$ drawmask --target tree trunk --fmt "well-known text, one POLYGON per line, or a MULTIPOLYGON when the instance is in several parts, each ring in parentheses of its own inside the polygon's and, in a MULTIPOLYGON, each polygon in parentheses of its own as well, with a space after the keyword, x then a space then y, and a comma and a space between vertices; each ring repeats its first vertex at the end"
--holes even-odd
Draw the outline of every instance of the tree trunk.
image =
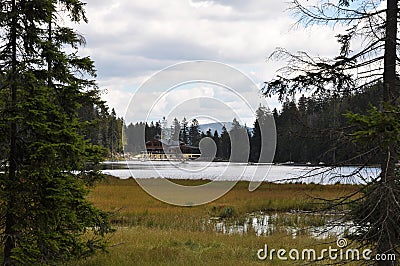
MULTIPOLYGON (((397 27, 397 0, 387 0, 387 6, 386 17, 387 21, 386 28, 384 62, 384 77, 383 100, 384 104, 394 104, 395 95, 397 94, 396 89, 396 49, 397 27)), ((381 178, 382 184, 388 193, 385 195, 387 204, 391 201, 387 198, 392 196, 392 193, 395 189, 395 161, 397 156, 395 152, 394 143, 389 143, 383 150, 381 169, 381 178)), ((396 233, 394 229, 395 225, 391 226, 392 219, 385 219, 391 217, 385 217, 384 221, 388 221, 386 225, 382 225, 380 234, 381 236, 377 244, 378 246, 377 253, 395 253, 396 241, 396 233)), ((395 265, 395 261, 380 261, 378 265, 395 265)), ((386 215, 390 216, 390 211, 393 206, 384 206, 389 209, 386 215)), ((385 111, 385 105, 382 106, 382 111, 385 111)))
MULTIPOLYGON (((14 194, 11 192, 16 190, 12 189, 16 182, 17 162, 17 125, 15 120, 12 120, 10 127, 10 155, 9 153, 8 185, 6 193, 8 194, 6 205, 5 226, 4 235, 5 233, 4 256, 3 265, 13 265, 12 258, 12 252, 15 247, 16 238, 16 233, 14 229, 15 221, 16 221, 14 203, 15 205, 14 194)), ((11 61, 11 72, 9 82, 10 82, 11 98, 11 113, 12 119, 16 117, 17 97, 17 57, 17 15, 16 0, 12 0, 12 9, 11 11, 13 15, 10 35, 11 39, 12 56, 11 61)))
MULTIPOLYGON (((48 67, 47 71, 47 75, 48 79, 47 82, 48 87, 52 87, 52 59, 49 51, 48 50, 47 63, 48 67)), ((50 48, 50 45, 52 45, 52 18, 50 18, 50 21, 48 25, 48 41, 49 45, 48 49, 52 50, 52 48, 50 48)))

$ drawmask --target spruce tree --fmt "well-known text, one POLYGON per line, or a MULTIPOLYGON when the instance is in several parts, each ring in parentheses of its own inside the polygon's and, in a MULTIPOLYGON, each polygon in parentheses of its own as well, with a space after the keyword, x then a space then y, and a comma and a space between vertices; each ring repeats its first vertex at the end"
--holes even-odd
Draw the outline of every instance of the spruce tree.
POLYGON ((233 118, 232 125, 232 127, 229 132, 230 143, 229 148, 230 148, 229 157, 229 161, 234 162, 248 162, 249 158, 250 150, 250 146, 249 142, 248 133, 245 127, 241 125, 240 125, 239 121, 235 118, 233 118))
POLYGON ((189 142, 189 137, 188 133, 189 135, 188 123, 187 119, 184 117, 181 123, 181 129, 180 136, 180 140, 186 144, 190 143, 189 142))
POLYGON ((225 124, 222 128, 218 149, 218 157, 224 160, 229 160, 231 153, 231 140, 228 132, 225 126, 225 124))
POLYGON ((0 111, 0 129, 8 140, 5 150, 5 172, 0 174, 0 185, 1 217, 0 230, 4 243, 4 254, 3 265, 44 265, 86 256, 100 248, 104 248, 103 235, 111 230, 105 213, 94 207, 86 198, 89 186, 101 176, 95 171, 88 171, 87 163, 98 164, 102 158, 103 151, 100 147, 92 145, 79 134, 86 126, 78 118, 78 110, 85 102, 101 105, 95 81, 84 78, 89 76, 96 77, 92 59, 85 57, 81 58, 77 54, 78 47, 84 43, 84 38, 69 28, 63 26, 57 18, 63 15, 61 10, 74 22, 86 21, 83 2, 76 0, 55 1, 47 0, 37 1, 13 0, 0 2, 0 27, 2 32, 0 52, 0 64, 2 91, 5 100, 0 111), (73 52, 67 53, 64 48, 69 46, 73 52), (91 231, 91 236, 82 236, 91 231))
POLYGON ((177 118, 174 118, 174 119, 171 126, 171 140, 175 141, 179 141, 180 140, 179 136, 180 137, 181 128, 180 123, 177 118))
POLYGON ((253 125, 254 125, 253 131, 249 138, 250 138, 250 160, 253 162, 259 162, 260 152, 261 154, 261 148, 263 144, 266 145, 266 143, 262 143, 263 138, 262 135, 261 128, 266 126, 268 122, 267 123, 268 110, 266 107, 260 106, 259 107, 256 111, 256 119, 253 125))
POLYGON ((198 146, 201 139, 201 136, 199 128, 199 124, 197 120, 198 119, 193 119, 189 128, 189 139, 190 145, 194 146, 198 146))

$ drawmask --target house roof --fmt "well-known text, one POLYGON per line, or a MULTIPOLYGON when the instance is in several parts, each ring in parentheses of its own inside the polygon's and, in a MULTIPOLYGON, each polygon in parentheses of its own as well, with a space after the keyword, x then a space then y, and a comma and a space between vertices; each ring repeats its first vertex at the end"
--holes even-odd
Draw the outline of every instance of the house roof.
POLYGON ((159 140, 163 145, 170 146, 180 146, 181 144, 183 145, 184 143, 177 140, 173 140, 167 139, 169 140, 163 139, 159 139, 159 140))
POLYGON ((153 142, 155 141, 160 142, 164 145, 169 147, 173 147, 174 146, 179 147, 180 145, 184 145, 184 143, 176 140, 164 139, 155 138, 152 140, 145 143, 153 142))

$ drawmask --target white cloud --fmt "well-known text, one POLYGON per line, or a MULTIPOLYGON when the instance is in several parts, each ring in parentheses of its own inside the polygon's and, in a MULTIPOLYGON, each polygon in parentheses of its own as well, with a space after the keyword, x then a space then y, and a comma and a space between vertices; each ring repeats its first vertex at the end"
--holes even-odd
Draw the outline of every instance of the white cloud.
MULTIPOLYGON (((189 60, 214 60, 233 65, 251 77, 255 82, 260 83, 273 77, 275 72, 284 63, 280 62, 266 62, 266 58, 277 47, 283 47, 290 51, 304 50, 323 56, 333 56, 338 48, 331 28, 320 26, 309 29, 290 29, 296 20, 286 11, 287 5, 285 1, 241 0, 186 0, 174 1, 152 0, 143 1, 121 0, 110 1, 102 0, 87 0, 87 14, 90 24, 78 26, 78 30, 87 38, 87 45, 80 54, 89 55, 95 60, 98 71, 98 81, 101 89, 107 89, 108 93, 104 98, 110 106, 116 108, 118 115, 124 115, 128 100, 144 81, 154 73, 172 64, 189 60)), ((193 91, 181 91, 179 97, 166 98, 157 106, 158 112, 162 115, 161 107, 170 107, 176 105, 176 99, 185 99, 184 93, 196 95, 193 91)), ((157 93, 149 91, 147 95, 143 95, 142 101, 153 101, 157 93)), ((139 101, 135 107, 140 113, 147 104, 139 101)), ((269 100, 272 109, 276 104, 276 100, 269 100)), ((161 86, 158 90, 167 90, 161 86)), ((342 30, 337 26, 336 31, 342 30)))
POLYGON ((207 84, 195 83, 197 84, 189 84, 174 88, 164 93, 145 91, 140 91, 134 94, 126 114, 127 119, 131 121, 145 121, 159 120, 163 117, 166 117, 168 121, 172 121, 175 117, 181 120, 185 117, 189 120, 196 118, 201 122, 212 119, 221 122, 230 121, 235 117, 248 123, 252 123, 254 119, 254 113, 251 108, 244 99, 226 88, 219 86, 207 84))

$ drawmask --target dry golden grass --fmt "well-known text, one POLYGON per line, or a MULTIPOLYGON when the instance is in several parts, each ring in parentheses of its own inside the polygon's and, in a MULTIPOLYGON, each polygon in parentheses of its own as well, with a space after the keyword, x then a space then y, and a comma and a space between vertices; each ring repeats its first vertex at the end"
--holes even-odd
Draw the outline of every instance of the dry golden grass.
MULTIPOLYGON (((350 185, 334 185, 296 184, 280 184, 264 183, 256 190, 252 192, 248 191, 248 182, 239 182, 233 189, 223 196, 215 201, 204 205, 191 207, 184 207, 174 206, 160 201, 147 194, 133 179, 120 180, 115 178, 110 177, 101 183, 90 193, 89 198, 95 205, 104 210, 114 212, 113 218, 115 222, 119 222, 123 224, 140 225, 144 222, 152 220, 153 224, 157 221, 166 220, 170 223, 173 219, 177 224, 181 224, 180 219, 189 220, 197 220, 201 218, 212 216, 219 216, 226 207, 233 208, 235 216, 242 216, 248 213, 257 211, 276 212, 285 212, 293 210, 309 211, 310 210, 317 210, 325 205, 313 198, 322 198, 331 199, 348 194, 355 191, 357 187, 350 185)), ((174 182, 184 185, 198 185, 207 181, 182 180, 174 182)))
MULTIPOLYGON (((169 230, 153 229, 142 227, 120 228, 115 235, 110 239, 112 245, 109 249, 109 253, 99 253, 93 257, 83 261, 78 262, 77 265, 85 266, 100 265, 109 266, 116 265, 120 266, 143 265, 261 265, 279 265, 304 264, 304 261, 299 262, 293 261, 281 261, 276 258, 272 260, 267 259, 262 261, 257 258, 257 250, 263 248, 266 243, 270 249, 274 248, 276 249, 283 248, 289 251, 292 247, 300 250, 312 248, 318 251, 329 245, 335 247, 334 240, 317 241, 308 237, 304 236, 300 238, 294 239, 289 236, 281 234, 265 237, 258 237, 253 234, 243 235, 226 235, 209 232, 190 232, 182 230, 169 230)), ((314 262, 313 261, 312 265, 324 264, 314 262)))
MULTIPOLYGON (((248 192, 248 182, 240 182, 227 194, 215 201, 204 205, 192 207, 178 207, 161 202, 147 194, 133 179, 123 180, 109 177, 90 192, 89 199, 97 206, 105 210, 113 212, 112 221, 118 230, 110 239, 109 253, 99 253, 90 259, 79 261, 78 265, 197 265, 290 265, 287 261, 274 260, 259 261, 256 255, 257 250, 267 244, 272 248, 285 248, 289 250, 293 248, 313 248, 319 250, 327 246, 327 242, 336 240, 315 240, 306 235, 299 235, 294 239, 286 233, 278 230, 273 235, 257 237, 255 233, 226 235, 216 232, 214 227, 206 222, 213 216, 223 216, 229 209, 228 218, 239 220, 249 213, 257 211, 263 211, 272 213, 279 212, 283 213, 292 210, 317 210, 322 206, 309 196, 330 199, 345 195, 355 191, 357 187, 348 185, 332 185, 278 184, 264 183, 254 192, 248 192)), ((184 185, 198 185, 208 181, 179 180, 174 182, 184 185)), ((314 223, 320 223, 320 217, 307 218, 303 220, 310 225, 314 223)), ((276 222, 283 224, 289 220, 284 218, 276 222)))

